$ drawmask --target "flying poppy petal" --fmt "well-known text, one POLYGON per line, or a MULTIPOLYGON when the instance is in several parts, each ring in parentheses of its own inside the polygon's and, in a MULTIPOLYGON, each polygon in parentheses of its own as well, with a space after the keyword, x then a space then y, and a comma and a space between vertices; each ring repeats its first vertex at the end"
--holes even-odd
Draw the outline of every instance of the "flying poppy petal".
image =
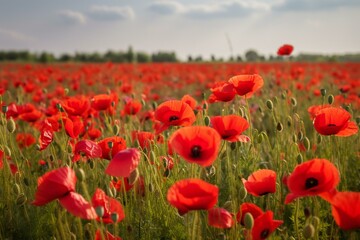
POLYGON ((95 210, 90 203, 86 201, 83 197, 83 196, 78 193, 74 192, 69 192, 66 196, 59 198, 59 201, 62 206, 69 212, 75 216, 84 219, 88 220, 95 219, 97 216, 95 210))
POLYGON ((139 151, 135 148, 131 148, 120 151, 116 154, 110 162, 108 166, 105 171, 105 173, 112 176, 121 177, 129 177, 132 171, 134 171, 137 167, 139 163, 141 155, 139 151))

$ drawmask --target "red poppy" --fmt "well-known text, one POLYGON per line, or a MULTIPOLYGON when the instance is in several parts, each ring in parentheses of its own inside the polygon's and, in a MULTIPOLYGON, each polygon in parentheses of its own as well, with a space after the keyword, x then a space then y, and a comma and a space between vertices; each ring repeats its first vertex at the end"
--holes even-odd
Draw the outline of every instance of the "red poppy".
POLYGON ((36 140, 32 134, 26 133, 18 133, 16 136, 16 141, 18 144, 20 148, 28 147, 36 143, 36 140))
MULTIPOLYGON (((120 222, 125 218, 125 214, 122 205, 115 199, 107 196, 104 191, 98 188, 97 188, 92 198, 92 204, 95 209, 99 207, 102 207, 104 211, 102 218, 101 216, 101 221, 107 224, 110 223, 114 223, 114 222, 111 217, 111 214, 117 214, 118 217, 116 222, 120 222)), ((100 219, 98 216, 97 220, 100 221, 100 219)))
POLYGON ((95 96, 91 99, 91 107, 98 111, 107 110, 109 108, 110 108, 112 101, 112 97, 110 95, 104 94, 100 94, 95 96))
POLYGON ((266 211, 266 212, 256 218, 254 218, 254 224, 252 230, 251 229, 252 240, 262 240, 268 238, 272 232, 273 232, 284 222, 280 220, 274 220, 273 217, 273 212, 271 211, 266 211))
POLYGON ((254 219, 255 219, 261 215, 263 214, 263 212, 261 208, 254 204, 250 203, 242 203, 239 210, 237 214, 237 220, 240 224, 244 226, 244 221, 245 215, 246 213, 250 213, 254 219))
POLYGON ((65 196, 71 192, 75 191, 76 177, 75 172, 71 168, 67 167, 56 169, 46 173, 42 176, 38 178, 38 185, 37 190, 35 194, 35 199, 32 203, 33 205, 40 206, 44 205, 58 198, 65 196))
POLYGON ((199 179, 184 179, 177 182, 170 187, 167 193, 167 199, 170 204, 178 209, 179 214, 183 215, 192 210, 207 210, 213 207, 217 203, 218 199, 219 190, 217 186, 211 184, 199 179))
POLYGON ((141 155, 139 151, 135 148, 130 148, 121 151, 116 154, 110 162, 108 166, 105 171, 105 173, 112 176, 121 177, 129 177, 129 176, 137 167, 139 163, 141 155))
POLYGON ((194 110, 196 108, 197 102, 193 97, 187 94, 183 96, 181 100, 181 101, 186 103, 194 110))
POLYGON ((103 139, 100 141, 98 143, 102 150, 102 154, 101 158, 110 160, 111 159, 119 152, 125 149, 126 149, 126 143, 125 139, 122 138, 117 136, 113 136, 115 137, 110 137, 103 139), (111 145, 111 149, 110 147, 111 145))
POLYGON ((285 203, 287 204, 291 202, 295 199, 299 197, 308 196, 313 196, 317 195, 334 190, 340 181, 339 172, 337 168, 329 161, 325 159, 312 159, 297 166, 291 174, 291 175, 287 177, 286 183, 291 193, 286 196, 285 203))
POLYGON ((87 97, 83 96, 75 96, 77 97, 73 97, 69 98, 62 102, 61 107, 65 110, 67 114, 74 116, 80 116, 86 114, 89 109, 90 105, 90 103, 87 97))
POLYGON ((75 139, 79 137, 80 134, 84 132, 84 124, 81 118, 82 117, 75 116, 77 117, 70 118, 66 118, 64 119, 65 125, 65 130, 68 136, 75 139))
POLYGON ((209 166, 216 160, 220 146, 221 138, 217 131, 212 128, 204 126, 192 126, 179 129, 172 134, 169 140, 172 150, 177 153, 187 161, 191 163, 195 163, 205 167, 209 166))
POLYGON ((248 178, 248 180, 242 179, 242 181, 248 193, 249 193, 254 196, 261 196, 265 195, 269 193, 274 193, 276 190, 276 172, 272 170, 266 169, 262 169, 252 173, 248 178))
POLYGON ((238 75, 233 77, 229 79, 229 83, 233 85, 238 95, 243 96, 246 98, 250 97, 258 90, 263 86, 264 82, 261 76, 257 74, 252 74, 254 75, 238 75))
POLYGON ((45 120, 41 129, 41 132, 39 137, 39 141, 40 151, 46 149, 49 144, 53 141, 53 128, 51 123, 46 119, 45 120))
POLYGON ((135 115, 141 110, 142 106, 141 102, 140 102, 136 100, 131 99, 126 101, 123 111, 123 114, 130 115, 135 115))
POLYGON ((285 44, 283 45, 278 49, 277 54, 280 56, 287 56, 291 55, 291 52, 292 54, 294 48, 293 46, 288 44, 285 44))
POLYGON ((310 118, 313 119, 314 119, 320 110, 326 108, 330 107, 330 105, 326 104, 328 105, 316 105, 310 106, 307 110, 310 115, 310 118))
POLYGON ((151 133, 152 132, 138 131, 133 131, 131 132, 132 140, 133 142, 138 141, 139 144, 142 149, 147 149, 149 148, 151 143, 154 142, 155 142, 156 137, 155 134, 151 133))
POLYGON ((350 136, 358 132, 358 128, 355 122, 350 121, 351 116, 349 112, 341 108, 328 107, 330 108, 325 108, 318 111, 313 123, 316 130, 319 134, 324 135, 333 135, 337 136, 344 137, 350 136))
POLYGON ((191 107, 187 104, 181 101, 175 100, 171 100, 163 103, 159 105, 155 111, 155 119, 161 123, 156 132, 158 134, 165 130, 170 126, 190 126, 195 122, 196 118, 194 113, 191 107))
POLYGON ((91 127, 91 128, 87 130, 87 135, 91 138, 89 139, 94 140, 102 136, 102 132, 98 129, 94 127, 91 127))
POLYGON ((95 219, 97 216, 95 210, 91 204, 85 200, 83 196, 78 193, 74 192, 70 192, 64 196, 60 197, 59 200, 60 204, 69 212, 75 216, 84 219, 88 220, 95 219))
POLYGON ((226 140, 230 142, 234 142, 238 141, 242 142, 246 142, 251 141, 249 137, 241 134, 249 127, 249 124, 246 119, 236 115, 229 115, 227 116, 219 116, 211 117, 211 126, 221 135, 222 139, 226 140))
POLYGON ((228 102, 233 100, 236 94, 236 92, 233 85, 227 82, 219 82, 215 84, 210 90, 212 93, 209 97, 209 102, 211 103, 219 101, 222 102, 228 102))
POLYGON ((101 231, 102 230, 98 229, 95 234, 95 236, 94 240, 122 240, 122 238, 118 237, 113 235, 107 231, 106 232, 104 236, 105 237, 102 237, 101 232, 101 231))
POLYGON ((75 156, 78 155, 84 155, 89 158, 100 158, 102 155, 102 150, 100 146, 97 143, 90 140, 82 140, 78 142, 77 142, 75 146, 75 151, 74 149, 75 156))
POLYGON ((234 223, 234 220, 232 214, 227 211, 226 209, 222 208, 213 208, 209 210, 208 211, 208 224, 213 227, 218 228, 223 228, 223 229, 232 227, 234 223))

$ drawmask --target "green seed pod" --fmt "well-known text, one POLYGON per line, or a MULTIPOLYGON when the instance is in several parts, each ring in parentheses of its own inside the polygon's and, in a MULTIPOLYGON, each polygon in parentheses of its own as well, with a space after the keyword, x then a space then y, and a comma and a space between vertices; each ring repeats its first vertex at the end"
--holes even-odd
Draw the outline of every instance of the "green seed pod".
POLYGON ((300 153, 298 154, 296 159, 298 164, 304 163, 303 162, 303 157, 300 153))
POLYGON ((315 229, 313 225, 312 224, 307 224, 304 228, 303 230, 303 234, 304 238, 308 239, 313 237, 315 233, 315 229))
POLYGON ((95 211, 98 217, 101 218, 103 217, 104 213, 104 207, 102 206, 97 206, 95 209, 95 211))
POLYGON ((113 144, 115 144, 111 141, 107 142, 108 147, 111 149, 113 148, 113 144))
POLYGON ((158 106, 157 102, 152 102, 152 108, 155 110, 158 106))
POLYGON ((79 181, 82 182, 86 179, 86 176, 84 170, 82 168, 78 168, 76 171, 76 176, 79 181))
POLYGON ((318 229, 318 228, 320 224, 320 219, 316 216, 312 216, 310 219, 310 223, 316 228, 314 229, 318 229))
POLYGON ((244 200, 247 196, 247 190, 243 187, 241 187, 239 192, 239 196, 241 200, 244 200))
POLYGON ((169 177, 171 172, 170 169, 166 168, 165 172, 164 170, 164 175, 163 176, 167 178, 168 177, 169 177))
POLYGON ((291 127, 292 125, 293 120, 292 120, 291 116, 287 116, 287 123, 288 127, 291 127))
POLYGON ((210 122, 210 117, 209 116, 205 116, 204 121, 206 126, 209 126, 211 121, 210 122))
POLYGON ((304 147, 305 147, 307 151, 309 151, 311 146, 310 143, 310 141, 306 136, 303 141, 304 147))
POLYGON ((333 95, 329 95, 328 98, 328 102, 330 105, 334 103, 334 96, 333 95))
POLYGON ((284 90, 281 94, 281 97, 284 101, 286 98, 287 94, 284 90))
POLYGON ((119 217, 119 215, 115 212, 113 213, 111 213, 111 218, 114 223, 116 223, 118 221, 119 217))
POLYGON ((140 174, 139 175, 139 170, 136 168, 135 170, 131 172, 128 179, 129 183, 129 185, 132 185, 136 183, 136 182, 139 178, 140 174))
POLYGON ((114 125, 113 128, 113 133, 114 135, 118 135, 120 131, 120 127, 118 125, 114 125))
POLYGON ((322 141, 322 137, 323 136, 319 135, 317 137, 317 142, 319 145, 322 141))
POLYGON ((298 140, 301 141, 302 141, 304 136, 302 131, 299 131, 298 134, 298 140))
POLYGON ((3 148, 5 155, 10 157, 12 154, 12 153, 9 147, 5 145, 3 148))
POLYGON ((27 186, 31 185, 30 184, 28 178, 25 177, 23 180, 24 184, 27 186))
POLYGON ((146 103, 144 99, 141 99, 141 102, 142 106, 146 106, 146 103))
POLYGON ((17 205, 21 206, 25 204, 27 200, 27 198, 24 193, 20 193, 17 197, 16 202, 17 205))
POLYGON ((13 189, 15 194, 20 194, 21 191, 20 187, 16 182, 13 187, 13 189))
POLYGON ((277 97, 275 96, 273 100, 275 104, 276 105, 277 105, 279 101, 277 97))
POLYGON ((258 134, 256 139, 259 144, 263 142, 262 141, 264 140, 264 137, 262 133, 261 133, 259 134, 258 134))
POLYGON ((276 127, 279 132, 281 132, 283 130, 283 126, 279 121, 277 124, 277 127, 276 127))
POLYGON ((292 136, 293 143, 294 141, 296 143, 298 141, 297 136, 298 135, 294 133, 292 136))
POLYGON ((223 208, 229 211, 229 212, 233 212, 233 205, 231 201, 226 201, 223 206, 223 208))
POLYGON ((14 118, 10 118, 7 122, 7 129, 10 133, 14 133, 16 129, 16 124, 14 120, 12 119, 14 118))
POLYGON ((311 212, 309 208, 307 207, 305 207, 304 210, 304 214, 305 218, 309 218, 311 216, 311 212))
POLYGON ((358 116, 357 118, 356 116, 356 121, 357 125, 360 125, 360 116, 358 116))
POLYGON ((8 106, 2 106, 2 111, 4 114, 7 113, 8 109, 8 106))
POLYGON ((203 104, 203 108, 204 110, 208 109, 208 105, 205 101, 203 104))
POLYGON ((266 106, 267 106, 269 110, 272 110, 274 106, 272 101, 271 100, 267 100, 266 102, 266 106))
POLYGON ((244 219, 244 224, 246 229, 251 230, 253 227, 254 223, 254 219, 251 213, 249 213, 249 212, 245 214, 244 219))
POLYGON ((297 106, 297 100, 296 99, 292 97, 290 100, 291 100, 291 103, 294 107, 297 106))
POLYGON ((345 110, 351 114, 352 114, 352 110, 350 105, 346 105, 348 106, 345 106, 345 110))
POLYGON ((326 95, 327 91, 326 89, 322 88, 321 90, 320 88, 321 95, 324 97, 326 95))

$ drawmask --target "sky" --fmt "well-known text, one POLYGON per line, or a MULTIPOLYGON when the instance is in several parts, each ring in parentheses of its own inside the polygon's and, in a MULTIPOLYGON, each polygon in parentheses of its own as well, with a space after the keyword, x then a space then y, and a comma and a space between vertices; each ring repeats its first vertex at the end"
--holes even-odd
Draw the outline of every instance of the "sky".
POLYGON ((244 55, 245 51, 252 49, 267 56, 276 54, 278 47, 285 43, 294 45, 294 54, 307 53, 339 54, 360 52, 360 0, 155 0, 7 0, 0 0, 0 50, 29 50, 35 52, 48 51, 56 54, 82 52, 99 52, 127 50, 130 45, 136 51, 144 51, 148 53, 160 51, 175 51, 180 58, 185 60, 188 56, 208 58, 212 55, 227 58, 232 55, 244 55))

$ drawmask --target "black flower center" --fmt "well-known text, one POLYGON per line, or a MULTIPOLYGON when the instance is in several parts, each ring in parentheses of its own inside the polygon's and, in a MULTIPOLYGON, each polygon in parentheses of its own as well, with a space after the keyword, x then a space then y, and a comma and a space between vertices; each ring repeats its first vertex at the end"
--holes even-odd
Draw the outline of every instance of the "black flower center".
POLYGON ((270 193, 271 192, 264 192, 258 195, 263 196, 270 193))
POLYGON ((307 189, 309 189, 314 187, 318 185, 318 180, 314 178, 308 178, 307 180, 306 178, 305 187, 307 189))
POLYGON ((326 126, 330 127, 336 127, 336 124, 331 124, 331 123, 326 126))
POLYGON ((179 117, 175 116, 170 116, 169 118, 169 122, 174 121, 179 119, 179 117))
POLYGON ((195 147, 194 145, 191 149, 191 157, 195 158, 199 158, 201 154, 201 147, 197 145, 195 147))
POLYGON ((266 239, 269 235, 270 232, 269 229, 266 229, 262 231, 260 235, 261 239, 266 239))

